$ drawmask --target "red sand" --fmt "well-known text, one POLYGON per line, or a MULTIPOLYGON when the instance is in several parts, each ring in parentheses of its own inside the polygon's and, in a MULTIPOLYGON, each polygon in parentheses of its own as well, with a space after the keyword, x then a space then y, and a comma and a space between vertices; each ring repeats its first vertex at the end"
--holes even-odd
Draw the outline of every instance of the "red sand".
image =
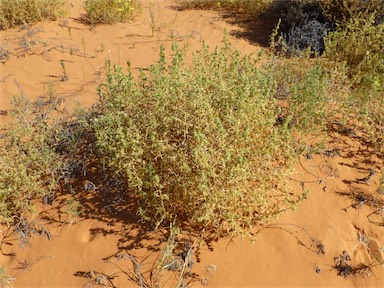
MULTIPOLYGON (((341 139, 341 135, 335 134, 336 141, 333 148, 341 149, 340 155, 333 157, 315 154, 311 160, 301 159, 302 165, 298 164, 290 182, 293 191, 297 194, 304 192, 300 182, 305 181, 304 189, 310 189, 308 199, 299 204, 296 211, 287 211, 276 221, 256 235, 253 243, 245 239, 220 239, 201 247, 199 257, 192 269, 200 280, 205 277, 207 287, 384 287, 384 270, 381 264, 352 277, 338 276, 334 267, 334 258, 346 250, 352 258, 351 265, 383 262, 384 228, 370 222, 367 216, 373 211, 365 204, 359 210, 349 206, 354 203, 349 197, 343 197, 336 192, 351 192, 354 186, 367 193, 376 193, 380 173, 374 174, 368 185, 364 183, 353 183, 356 179, 364 177, 369 169, 375 169, 378 173, 384 164, 371 150, 364 154, 357 139, 341 139), (209 265, 214 272, 205 272, 209 265)), ((93 30, 77 21, 83 11, 80 0, 75 0, 73 6, 68 5, 70 13, 66 21, 37 24, 25 30, 19 28, 0 32, 1 45, 5 45, 12 53, 10 60, 0 66, 0 110, 5 111, 10 108, 10 99, 21 92, 33 99, 45 94, 50 82, 58 94, 72 104, 78 101, 83 105, 89 106, 97 101, 96 87, 105 79, 105 59, 123 66, 128 59, 135 72, 157 61, 160 45, 164 45, 168 54, 173 40, 182 45, 188 43, 191 51, 200 48, 203 40, 212 48, 221 43, 225 28, 233 45, 244 53, 258 53, 262 48, 244 39, 230 36, 243 29, 227 22, 218 13, 209 11, 177 11, 172 9, 173 1, 144 1, 142 12, 132 23, 96 26, 93 30), (62 82, 60 60, 64 61, 69 81, 62 82), (150 22, 150 8, 154 14, 156 30, 153 37, 150 22), (32 46, 27 49, 21 47, 22 38, 32 46)), ((129 217, 122 212, 113 218, 96 212, 98 196, 96 192, 88 192, 88 200, 95 205, 95 215, 81 215, 76 224, 64 225, 59 223, 58 212, 54 209, 45 213, 51 221, 41 220, 52 233, 50 242, 46 237, 33 237, 32 246, 21 249, 15 236, 3 240, 10 242, 2 246, 4 255, 0 255, 0 265, 7 267, 10 274, 15 276, 14 287, 89 287, 96 284, 85 277, 87 272, 94 271, 94 279, 98 278, 107 287, 136 287, 123 272, 132 269, 131 261, 121 253, 132 253, 141 264, 143 271, 149 271, 167 238, 160 233, 147 232, 128 221, 129 217), (105 275, 112 275, 111 283, 106 280, 105 275), (118 254, 123 256, 119 261, 118 254)), ((204 281, 196 281, 190 286, 199 288, 204 281)), ((0 123, 8 122, 7 116, 0 114, 0 123)), ((169 287, 172 280, 165 279, 161 286, 169 287)), ((51 209, 46 206, 41 209, 51 209)))

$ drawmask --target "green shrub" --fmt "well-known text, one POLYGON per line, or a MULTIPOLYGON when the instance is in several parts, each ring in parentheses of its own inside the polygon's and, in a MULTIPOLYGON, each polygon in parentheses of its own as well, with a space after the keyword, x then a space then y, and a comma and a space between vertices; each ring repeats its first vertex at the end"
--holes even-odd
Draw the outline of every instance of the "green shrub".
POLYGON ((65 0, 0 0, 0 29, 5 30, 18 25, 30 23, 34 23, 39 21, 48 20, 55 20, 66 13, 65 7, 65 0))
POLYGON ((295 157, 292 130, 283 125, 275 125, 280 110, 274 97, 276 84, 268 71, 260 71, 249 56, 242 56, 225 41, 224 47, 211 53, 206 46, 194 55, 192 68, 187 68, 183 63, 184 53, 174 45, 172 61, 168 65, 163 52, 158 63, 153 65, 136 82, 130 71, 126 75, 119 66, 109 70, 107 83, 99 88, 100 106, 92 112, 87 124, 93 127, 100 158, 107 166, 125 180, 128 192, 139 197, 139 212, 142 217, 158 225, 165 223, 189 224, 193 227, 212 229, 217 233, 233 231, 240 232, 248 231, 252 224, 265 222, 282 210, 293 205, 283 179, 290 159, 295 157))
POLYGON ((92 25, 100 23, 109 24, 120 22, 125 22, 134 18, 135 15, 140 12, 141 5, 139 0, 85 0, 85 9, 87 14, 87 18, 88 22, 92 25))
POLYGON ((296 58, 294 62, 284 59, 279 59, 274 61, 270 61, 267 65, 267 70, 276 83, 277 87, 276 97, 280 99, 281 107, 281 111, 279 120, 282 124, 291 126, 299 133, 303 135, 310 135, 325 136, 327 120, 329 111, 327 110, 328 100, 326 96, 327 88, 327 79, 320 64, 303 58, 296 58))
POLYGON ((355 18, 360 14, 362 18, 369 19, 373 13, 376 21, 384 21, 384 1, 380 0, 342 0, 344 1, 336 0, 321 0, 320 3, 323 11, 323 15, 327 20, 332 22, 337 23, 343 27, 351 18, 355 18))
POLYGON ((54 115, 54 110, 61 103, 58 98, 52 96, 49 100, 43 99, 33 103, 24 97, 20 96, 14 98, 12 102, 12 108, 9 114, 13 118, 12 126, 8 127, 1 140, 0 151, 0 222, 12 224, 16 218, 27 217, 34 211, 34 207, 33 203, 35 199, 44 198, 48 202, 53 198, 60 184, 63 174, 62 172, 66 162, 64 153, 59 152, 59 145, 70 144, 70 136, 64 136, 63 131, 60 127, 63 124, 58 121, 58 117, 54 115))
POLYGON ((376 26, 373 13, 368 20, 361 17, 352 18, 347 22, 345 27, 337 29, 337 31, 329 33, 325 40, 326 51, 324 57, 334 65, 343 65, 347 69, 350 79, 352 79, 354 86, 364 86, 370 89, 377 89, 382 90, 384 81, 384 59, 383 55, 384 47, 384 23, 377 25, 376 26))
POLYGON ((359 119, 362 120, 371 139, 381 151, 384 151, 384 125, 383 121, 384 107, 384 23, 378 24, 375 23, 375 14, 371 14, 370 18, 360 17, 351 18, 343 27, 338 27, 337 31, 329 33, 325 40, 325 54, 323 55, 324 65, 328 70, 330 74, 340 74, 339 78, 345 78, 343 85, 350 87, 350 91, 347 104, 347 115, 351 112, 359 114, 359 119))

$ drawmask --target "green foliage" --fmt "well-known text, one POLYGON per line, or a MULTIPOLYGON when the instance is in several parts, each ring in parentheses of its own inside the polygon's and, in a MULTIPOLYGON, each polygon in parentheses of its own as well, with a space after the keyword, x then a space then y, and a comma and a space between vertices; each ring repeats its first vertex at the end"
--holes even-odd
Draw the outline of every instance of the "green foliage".
POLYGON ((384 47, 384 24, 375 25, 375 17, 373 13, 368 20, 360 17, 350 19, 347 23, 345 27, 334 32, 329 33, 325 40, 326 47, 325 58, 333 65, 343 65, 347 69, 349 76, 352 81, 354 86, 364 86, 368 88, 383 91, 384 75, 384 59, 383 55, 384 47))
POLYGON ((326 48, 324 56, 324 65, 331 74, 338 74, 345 75, 343 84, 350 88, 350 96, 347 104, 349 109, 347 115, 351 112, 359 114, 360 118, 363 122, 371 139, 381 151, 384 151, 384 125, 383 121, 384 109, 384 45, 384 23, 378 24, 375 23, 375 13, 368 18, 362 17, 351 18, 345 25, 345 27, 340 27, 334 32, 329 33, 325 40, 326 48))
POLYGON ((72 223, 76 223, 78 218, 81 214, 81 209, 82 207, 80 203, 76 200, 71 197, 66 200, 66 212, 68 216, 67 223, 72 224, 72 223))
POLYGON ((11 52, 3 47, 1 45, 0 48, 0 63, 6 63, 10 58, 11 52))
POLYGON ((319 63, 313 63, 305 59, 296 58, 294 62, 283 59, 272 61, 267 64, 267 71, 271 74, 277 85, 277 90, 276 95, 281 101, 281 111, 280 118, 281 124, 291 126, 299 133, 309 135, 325 136, 326 127, 328 115, 328 100, 326 96, 327 80, 319 63))
POLYGON ((344 24, 348 23, 351 18, 354 18, 360 14, 363 18, 368 19, 374 14, 375 16, 375 21, 379 21, 384 19, 384 2, 381 0, 371 0, 367 1, 361 0, 321 0, 320 4, 322 8, 324 17, 329 21, 338 23, 339 25, 344 26, 344 24))
MULTIPOLYGON (((96 144, 103 162, 125 180, 129 192, 139 197, 141 217, 158 225, 163 223, 189 224, 193 227, 212 229, 218 233, 233 231, 241 233, 248 230, 252 224, 267 221, 287 206, 289 195, 282 179, 288 166, 289 159, 295 155, 291 129, 285 125, 275 125, 280 110, 274 97, 276 84, 269 70, 259 70, 250 56, 242 56, 224 40, 224 48, 210 52, 206 46, 194 55, 194 61, 191 68, 184 66, 184 54, 177 46, 173 45, 173 56, 170 64, 166 61, 163 50, 157 64, 151 66, 148 73, 143 73, 136 82, 129 70, 126 75, 119 66, 109 70, 108 83, 99 89, 100 105, 91 115, 88 125, 92 126, 97 140, 96 144)), ((309 81, 316 80, 317 75, 309 74, 303 86, 310 97, 317 84, 310 88, 309 81)))
POLYGON ((64 155, 58 152, 59 143, 70 143, 69 139, 63 139, 63 134, 60 130, 60 122, 53 112, 61 103, 57 97, 51 96, 46 102, 43 98, 33 104, 23 96, 19 96, 14 98, 12 102, 13 107, 9 114, 13 119, 13 125, 6 130, 6 133, 1 141, 0 152, 0 222, 13 223, 14 219, 23 215, 28 217, 28 213, 34 213, 33 201, 36 197, 40 198, 45 197, 48 199, 54 195, 59 186, 62 175, 62 169, 65 163, 64 155))
POLYGON ((98 23, 110 24, 120 22, 125 22, 134 18, 140 11, 141 5, 139 0, 86 0, 84 8, 85 8, 87 15, 87 20, 91 25, 100 24, 98 23))
POLYGON ((55 20, 66 13, 64 0, 0 0, 0 29, 8 29, 18 25, 30 23, 34 23, 39 21, 48 20, 55 20))

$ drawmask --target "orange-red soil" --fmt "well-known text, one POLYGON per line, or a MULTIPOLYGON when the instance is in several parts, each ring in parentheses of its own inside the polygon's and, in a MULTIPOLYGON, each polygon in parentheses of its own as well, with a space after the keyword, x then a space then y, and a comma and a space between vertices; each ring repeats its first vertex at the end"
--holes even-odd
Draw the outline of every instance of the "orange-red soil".
MULTIPOLYGON (((264 287, 282 286, 287 287, 384 287, 384 268, 382 263, 384 258, 384 212, 372 214, 376 209, 369 208, 369 195, 380 196, 383 204, 384 198, 377 193, 384 155, 377 155, 357 137, 351 138, 334 132, 334 143, 327 144, 329 150, 337 148, 339 152, 334 155, 312 155, 308 159, 303 157, 288 181, 297 196, 308 188, 310 192, 307 199, 299 204, 296 211, 285 211, 278 220, 257 233, 252 244, 248 239, 221 239, 202 244, 199 251, 195 251, 192 272, 197 273, 191 287, 264 287), (361 269, 352 277, 339 276, 333 258, 341 255, 345 249, 350 254, 352 267, 372 264, 370 268, 361 269), (356 180, 367 176, 371 168, 377 172, 367 183, 356 180)), ((210 11, 178 11, 173 9, 174 1, 143 1, 142 13, 130 23, 98 26, 92 29, 79 21, 83 9, 81 0, 75 0, 68 4, 69 14, 65 20, 51 23, 40 23, 24 29, 20 28, 0 32, 1 45, 12 53, 10 59, 0 67, 0 123, 9 122, 5 112, 10 108, 10 98, 22 92, 33 100, 47 93, 49 85, 71 105, 77 102, 89 107, 98 100, 96 88, 105 78, 105 59, 124 66, 129 59, 135 74, 157 60, 160 46, 164 45, 169 55, 172 41, 190 45, 190 51, 198 49, 204 40, 212 49, 221 43, 225 28, 234 46, 244 53, 258 53, 263 49, 258 44, 236 35, 242 35, 245 29, 227 21, 219 13, 210 11), (63 82, 60 61, 64 62, 69 81, 63 82), (154 14, 154 34, 151 28, 150 11, 154 14)), ((65 196, 60 196, 53 206, 40 206, 41 222, 51 232, 52 238, 33 236, 30 247, 20 248, 15 232, 3 239, 0 266, 7 266, 9 274, 15 276, 14 287, 90 287, 100 285, 106 287, 139 287, 128 279, 133 268, 130 254, 140 263, 144 278, 149 279, 151 270, 168 237, 158 232, 153 232, 137 222, 130 211, 109 211, 98 190, 85 192, 81 190, 83 211, 76 223, 66 224, 65 196)), ((170 272, 162 277, 161 286, 168 287, 175 281, 170 272)), ((260 38, 265 39, 266 30, 260 29, 260 38)), ((103 177, 96 173, 90 180, 97 183, 97 177, 103 177)), ((4 226, 0 238, 8 235, 4 226)))

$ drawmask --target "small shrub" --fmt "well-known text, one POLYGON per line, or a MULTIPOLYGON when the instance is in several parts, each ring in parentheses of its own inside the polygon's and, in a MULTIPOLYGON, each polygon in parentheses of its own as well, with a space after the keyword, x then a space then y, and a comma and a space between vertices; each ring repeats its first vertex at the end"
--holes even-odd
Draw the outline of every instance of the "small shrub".
POLYGON ((86 12, 87 21, 92 25, 101 23, 106 24, 110 24, 120 22, 125 22, 132 19, 139 13, 141 6, 139 0, 86 0, 84 8, 85 8, 86 12))
POLYGON ((325 136, 326 126, 327 121, 330 115, 327 107, 328 103, 327 90, 327 79, 319 63, 314 63, 304 58, 298 58, 293 62, 283 58, 270 61, 266 66, 266 73, 271 74, 276 86, 276 92, 275 96, 279 101, 280 114, 277 120, 277 124, 281 124, 285 126, 290 127, 305 138, 304 135, 319 136, 325 136))
POLYGON ((355 86, 367 86, 368 88, 383 89, 382 84, 384 81, 384 60, 383 56, 384 46, 384 24, 375 25, 375 16, 371 14, 371 17, 367 20, 361 17, 351 18, 346 24, 346 26, 338 29, 334 32, 329 33, 325 40, 326 42, 326 51, 325 58, 333 64, 345 65, 349 75, 355 86))
POLYGON ((37 198, 44 199, 44 203, 51 203, 63 177, 63 172, 68 159, 71 155, 70 150, 63 154, 63 147, 74 147, 75 136, 64 134, 61 128, 63 124, 54 110, 62 103, 59 98, 52 96, 48 99, 40 99, 33 103, 23 96, 13 98, 12 108, 8 114, 13 120, 12 126, 8 127, 0 145, 0 222, 13 224, 15 220, 24 217, 28 218, 34 211, 33 200, 37 198))
POLYGON ((136 83, 131 73, 125 74, 119 66, 109 70, 107 83, 99 88, 100 102, 88 120, 88 125, 92 127, 97 140, 96 144, 101 160, 126 182, 128 192, 139 197, 139 215, 157 225, 176 222, 177 226, 187 223, 194 227, 212 229, 218 233, 236 232, 243 233, 249 231, 251 225, 267 221, 292 204, 289 194, 282 179, 290 159, 295 155, 291 130, 285 126, 275 125, 279 110, 276 105, 274 80, 268 71, 260 71, 249 56, 242 56, 225 41, 223 49, 210 52, 207 46, 195 54, 193 65, 190 69, 183 64, 184 53, 174 45, 172 62, 168 65, 163 52, 158 63, 150 67, 148 74, 143 73, 136 83))
POLYGON ((48 20, 52 21, 57 19, 61 16, 65 14, 66 11, 64 7, 66 2, 63 0, 0 0, 0 29, 8 29, 18 25, 30 23, 34 23, 39 21, 48 20))
POLYGON ((346 23, 344 27, 340 27, 334 32, 330 32, 325 39, 325 52, 323 56, 324 63, 323 64, 327 69, 329 74, 340 74, 339 78, 345 79, 343 85, 350 87, 348 102, 341 100, 347 108, 346 116, 352 112, 364 123, 369 138, 380 151, 384 151, 384 124, 383 120, 384 110, 384 59, 383 55, 384 47, 384 23, 379 24, 375 23, 375 16, 373 13, 368 20, 364 17, 359 16, 351 19, 346 23))

